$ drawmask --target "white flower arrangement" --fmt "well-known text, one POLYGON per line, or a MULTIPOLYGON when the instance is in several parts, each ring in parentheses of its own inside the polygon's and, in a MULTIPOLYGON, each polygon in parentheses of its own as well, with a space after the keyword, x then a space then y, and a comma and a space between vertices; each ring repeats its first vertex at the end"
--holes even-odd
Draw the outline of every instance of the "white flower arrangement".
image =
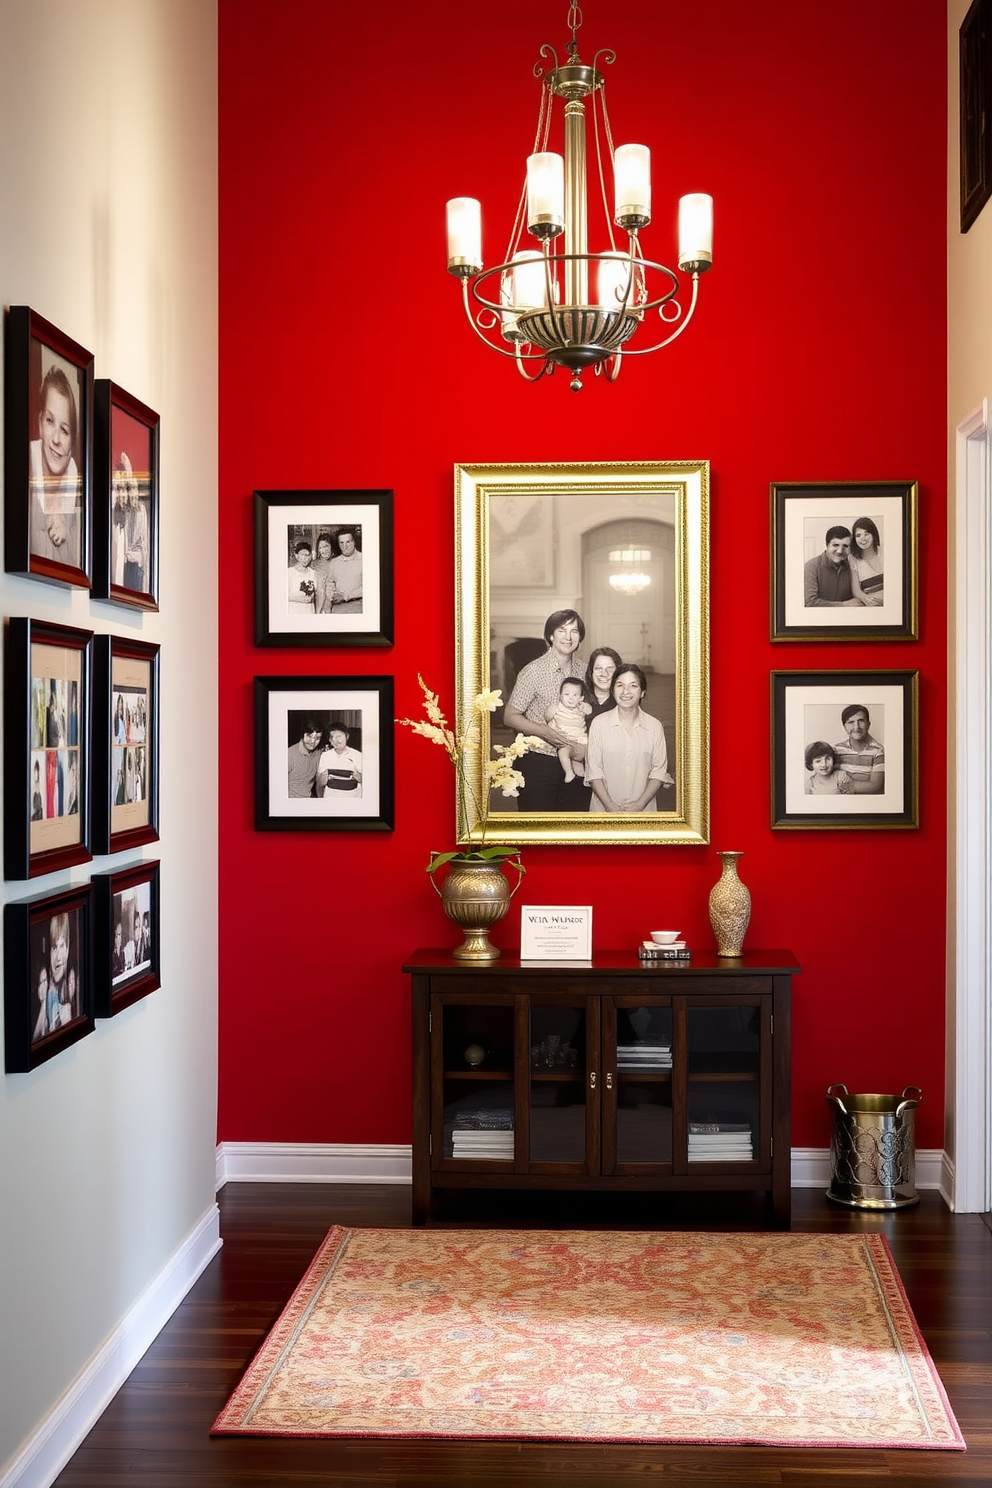
POLYGON ((418 673, 418 681, 424 693, 425 721, 406 718, 395 721, 443 747, 455 768, 457 789, 464 819, 481 823, 483 845, 477 849, 432 854, 427 871, 431 872, 457 856, 478 860, 512 859, 519 872, 524 871, 517 851, 503 847, 485 847, 485 838, 490 790, 497 789, 506 797, 516 797, 525 783, 524 776, 515 766, 515 761, 532 749, 544 749, 544 740, 518 733, 511 744, 493 746, 494 758, 484 761, 482 768, 482 801, 478 797, 466 766, 466 756, 479 754, 481 742, 481 718, 502 704, 501 692, 497 689, 484 689, 473 700, 461 734, 451 727, 441 710, 438 695, 428 688, 422 677, 418 673))

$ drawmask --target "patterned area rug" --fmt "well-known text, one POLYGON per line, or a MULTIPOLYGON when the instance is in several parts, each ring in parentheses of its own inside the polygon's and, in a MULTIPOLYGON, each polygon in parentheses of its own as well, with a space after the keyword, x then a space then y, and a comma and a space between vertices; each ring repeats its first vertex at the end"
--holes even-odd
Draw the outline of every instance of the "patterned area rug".
POLYGON ((884 1238, 874 1235, 395 1230, 334 1228, 214 1426, 212 1434, 535 1439, 965 1449, 884 1238))

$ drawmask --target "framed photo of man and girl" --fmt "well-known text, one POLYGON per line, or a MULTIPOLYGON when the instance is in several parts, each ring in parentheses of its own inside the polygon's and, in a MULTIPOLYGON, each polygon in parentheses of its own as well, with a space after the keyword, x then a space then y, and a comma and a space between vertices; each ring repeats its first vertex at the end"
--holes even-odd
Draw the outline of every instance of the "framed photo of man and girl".
POLYGON ((629 843, 688 845, 708 842, 709 785, 708 676, 708 461, 553 465, 456 465, 456 649, 458 717, 463 719, 480 693, 500 692, 495 711, 484 714, 482 748, 468 757, 470 801, 483 802, 484 763, 519 734, 539 741, 514 763, 524 780, 516 798, 492 792, 485 813, 465 818, 459 794, 457 841, 495 845, 629 843))
POLYGON ((158 609, 158 415, 109 380, 94 380, 94 356, 27 306, 13 306, 7 311, 5 385, 5 570, 90 590, 94 596, 145 609, 158 609))

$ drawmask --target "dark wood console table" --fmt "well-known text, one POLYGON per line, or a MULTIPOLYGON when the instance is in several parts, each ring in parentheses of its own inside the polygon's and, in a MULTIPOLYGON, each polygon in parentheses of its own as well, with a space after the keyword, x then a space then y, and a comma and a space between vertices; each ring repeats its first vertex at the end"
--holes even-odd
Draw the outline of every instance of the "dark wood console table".
POLYGON ((633 952, 602 952, 591 962, 522 962, 508 955, 490 964, 459 963, 442 950, 419 950, 404 968, 412 977, 413 1045, 413 1219, 422 1225, 438 1189, 479 1188, 692 1191, 713 1189, 765 1191, 776 1226, 788 1228, 790 1220, 790 988, 799 967, 788 950, 752 951, 732 961, 697 952, 690 963, 642 962, 633 952))

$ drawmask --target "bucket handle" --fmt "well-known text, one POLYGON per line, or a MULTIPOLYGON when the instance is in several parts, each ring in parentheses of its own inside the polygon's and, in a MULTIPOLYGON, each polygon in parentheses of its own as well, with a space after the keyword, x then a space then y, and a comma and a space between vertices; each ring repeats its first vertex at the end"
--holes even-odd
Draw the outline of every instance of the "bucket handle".
POLYGON ((845 1096, 849 1096, 849 1091, 845 1084, 839 1083, 835 1083, 828 1087, 825 1097, 827 1100, 833 1102, 846 1117, 849 1114, 846 1107, 841 1099, 835 1092, 840 1091, 845 1096))
POLYGON ((923 1097, 923 1093, 920 1087, 913 1085, 904 1088, 901 1100, 895 1111, 896 1118, 900 1116, 907 1110, 916 1109, 923 1097))

